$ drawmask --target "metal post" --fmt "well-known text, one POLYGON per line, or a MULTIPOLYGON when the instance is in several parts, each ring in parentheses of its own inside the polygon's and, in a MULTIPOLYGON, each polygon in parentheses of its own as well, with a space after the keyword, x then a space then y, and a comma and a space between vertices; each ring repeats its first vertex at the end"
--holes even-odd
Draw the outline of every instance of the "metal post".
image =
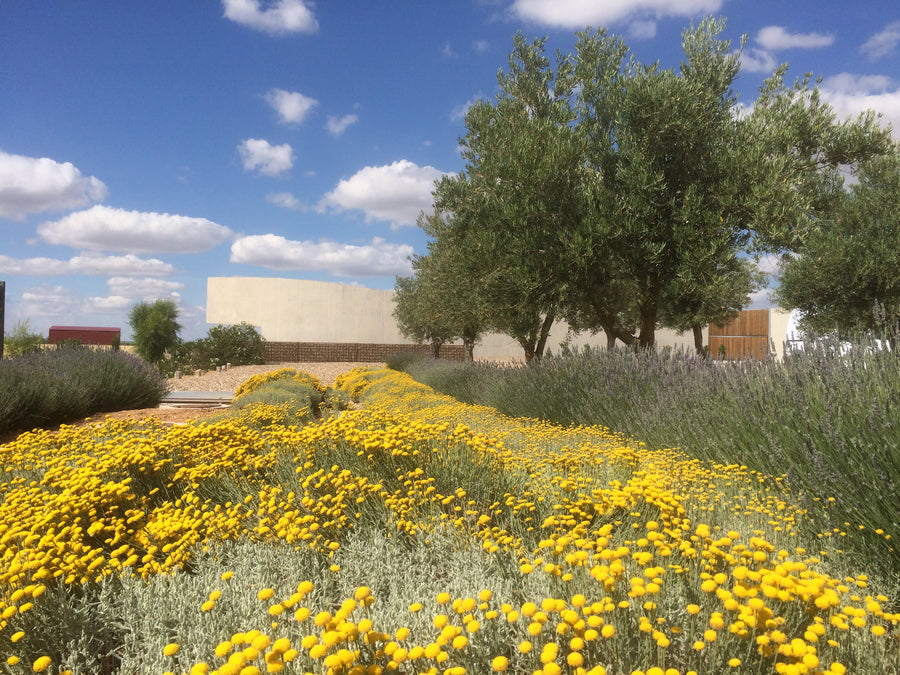
POLYGON ((4 354, 5 318, 5 281, 0 281, 0 360, 2 360, 4 354))

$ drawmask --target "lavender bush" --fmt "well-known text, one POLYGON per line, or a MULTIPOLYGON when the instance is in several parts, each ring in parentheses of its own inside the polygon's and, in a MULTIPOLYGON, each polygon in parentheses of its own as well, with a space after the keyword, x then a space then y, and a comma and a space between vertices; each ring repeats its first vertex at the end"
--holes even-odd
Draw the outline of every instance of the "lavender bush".
POLYGON ((133 408, 156 407, 167 392, 166 382, 160 372, 138 357, 119 351, 96 351, 84 348, 68 348, 25 355, 0 361, 0 432, 48 427, 77 420, 93 414, 133 408))

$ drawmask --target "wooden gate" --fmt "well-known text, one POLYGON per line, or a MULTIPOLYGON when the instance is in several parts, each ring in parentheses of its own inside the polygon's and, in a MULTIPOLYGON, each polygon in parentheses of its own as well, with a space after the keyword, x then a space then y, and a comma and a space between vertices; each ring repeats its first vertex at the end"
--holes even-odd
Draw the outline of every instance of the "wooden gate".
POLYGON ((711 358, 721 358, 720 348, 724 345, 724 358, 729 359, 753 358, 762 360, 769 357, 769 309, 761 310, 742 310, 734 320, 724 325, 718 325, 710 324, 709 329, 709 352, 711 358))

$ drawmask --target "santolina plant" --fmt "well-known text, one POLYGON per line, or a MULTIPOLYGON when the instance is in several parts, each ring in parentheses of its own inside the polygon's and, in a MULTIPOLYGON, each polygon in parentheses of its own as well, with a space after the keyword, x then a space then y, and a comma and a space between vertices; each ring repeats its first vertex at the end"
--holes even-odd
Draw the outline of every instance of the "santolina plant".
POLYGON ((561 427, 456 402, 394 371, 357 370, 341 378, 339 387, 364 407, 304 424, 267 423, 267 405, 259 402, 214 422, 168 428, 158 423, 112 421, 92 427, 25 434, 0 450, 0 642, 5 672, 202 673, 626 673, 631 674, 900 672, 896 601, 840 551, 846 538, 815 531, 782 476, 764 475, 742 466, 703 462, 675 450, 657 450, 600 426, 561 427))
POLYGON ((479 364, 439 363, 422 358, 405 367, 418 380, 466 402, 485 404, 511 416, 533 417, 559 424, 602 424, 637 437, 652 447, 679 446, 694 457, 722 463, 738 463, 767 474, 785 473, 792 490, 825 529, 843 531, 849 522, 864 528, 854 540, 863 561, 879 566, 886 573, 900 568, 900 555, 878 530, 900 536, 900 357, 871 341, 860 341, 849 348, 824 341, 782 361, 715 362, 678 352, 587 351, 548 359, 526 368, 479 364), (813 508, 827 502, 829 509, 813 508))

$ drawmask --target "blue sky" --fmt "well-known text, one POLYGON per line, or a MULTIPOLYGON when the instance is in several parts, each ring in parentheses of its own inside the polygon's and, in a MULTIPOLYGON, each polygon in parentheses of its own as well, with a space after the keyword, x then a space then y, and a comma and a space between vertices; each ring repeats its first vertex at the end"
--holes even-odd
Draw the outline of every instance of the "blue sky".
POLYGON ((751 104, 763 79, 781 62, 790 63, 789 79, 809 71, 823 77, 823 94, 841 117, 872 107, 900 129, 900 9, 895 0, 870 2, 722 0, 464 0, 449 2, 255 0, 122 2, 118 0, 57 0, 53 2, 0 2, 0 280, 6 280, 6 330, 25 320, 45 336, 50 325, 120 326, 128 339, 127 311, 143 298, 172 297, 179 305, 185 340, 204 335, 207 276, 279 276, 392 288, 395 275, 409 273, 408 255, 425 252, 426 237, 415 227, 416 213, 429 207, 433 180, 464 168, 457 149, 465 110, 475 99, 495 97, 497 69, 505 66, 516 30, 530 37, 549 36, 549 50, 572 51, 576 29, 604 26, 623 37, 639 60, 675 67, 681 58, 680 31, 706 15, 725 17, 734 48, 748 35, 737 87, 743 102, 751 104))

